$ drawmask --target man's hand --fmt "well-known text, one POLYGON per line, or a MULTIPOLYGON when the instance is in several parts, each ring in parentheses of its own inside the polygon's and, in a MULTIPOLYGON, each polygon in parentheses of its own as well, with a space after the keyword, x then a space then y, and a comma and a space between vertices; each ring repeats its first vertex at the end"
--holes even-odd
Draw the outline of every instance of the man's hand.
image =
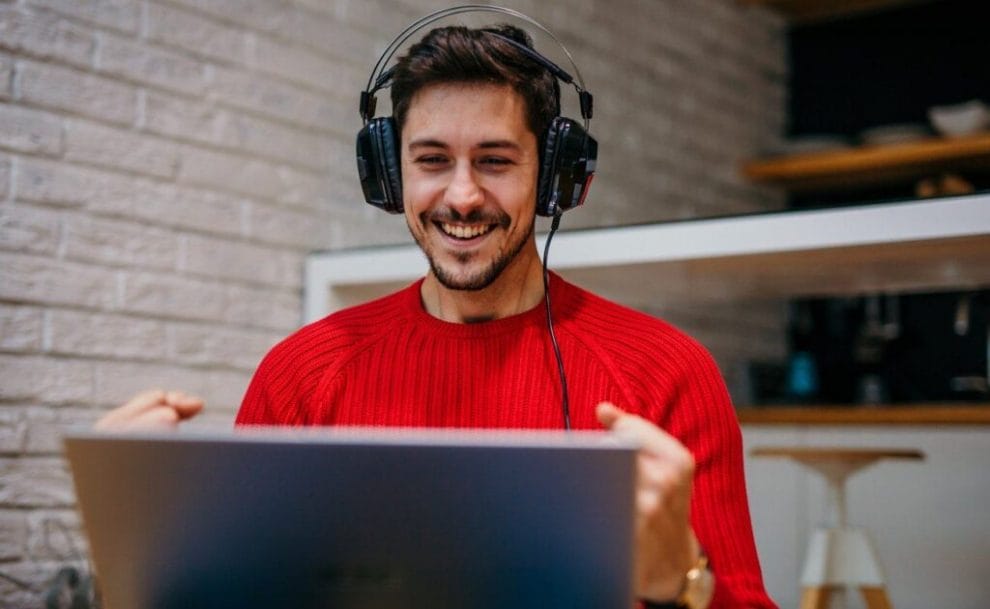
POLYGON ((620 437, 640 445, 637 476, 634 575, 637 596, 642 599, 660 602, 674 600, 680 593, 687 573, 700 557, 700 546, 690 525, 690 503, 695 461, 688 449, 674 438, 643 418, 628 414, 610 403, 602 402, 596 409, 597 416, 602 425, 620 437))
POLYGON ((135 396, 125 404, 110 411, 99 419, 93 429, 104 431, 152 431, 159 430, 166 431, 175 429, 181 421, 194 417, 204 408, 204 402, 200 398, 188 395, 179 391, 149 390, 135 396))

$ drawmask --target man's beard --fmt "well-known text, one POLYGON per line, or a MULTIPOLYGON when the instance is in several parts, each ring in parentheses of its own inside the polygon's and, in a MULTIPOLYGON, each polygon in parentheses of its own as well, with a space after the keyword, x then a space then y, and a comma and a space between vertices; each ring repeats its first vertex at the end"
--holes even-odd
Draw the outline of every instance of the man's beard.
MULTIPOLYGON (((440 265, 426 246, 425 237, 421 240, 411 229, 410 231, 428 260, 432 273, 446 289, 464 291, 477 291, 489 287, 519 254, 533 233, 535 222, 534 217, 526 230, 522 232, 516 242, 507 243, 508 249, 498 253, 487 267, 469 277, 458 277, 457 272, 449 272, 440 265)), ((427 227, 434 222, 460 219, 458 213, 449 211, 428 217, 420 217, 421 226, 427 227)), ((511 225, 511 220, 503 213, 491 219, 489 223, 498 225, 498 229, 505 230, 511 225)), ((456 255, 457 262, 466 264, 475 253, 456 255)), ((480 219, 472 213, 465 219, 470 222, 476 222, 480 219)))

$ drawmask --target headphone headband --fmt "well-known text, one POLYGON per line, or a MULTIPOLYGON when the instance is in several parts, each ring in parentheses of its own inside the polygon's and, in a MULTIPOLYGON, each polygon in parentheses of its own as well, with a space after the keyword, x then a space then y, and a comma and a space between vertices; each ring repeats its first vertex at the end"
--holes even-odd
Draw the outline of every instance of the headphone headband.
POLYGON ((531 17, 513 9, 491 5, 461 5, 433 12, 413 22, 391 41, 376 63, 369 77, 365 90, 360 93, 359 112, 365 124, 373 117, 376 105, 375 93, 388 85, 396 67, 383 69, 402 45, 413 35, 428 25, 454 15, 471 12, 489 12, 507 15, 520 19, 536 27, 546 34, 559 46, 566 56, 574 71, 573 77, 559 66, 532 48, 490 29, 481 29, 487 34, 506 42, 545 68, 555 77, 565 83, 573 85, 579 96, 581 112, 587 131, 593 112, 593 95, 586 90, 583 78, 569 51, 549 29, 531 17))

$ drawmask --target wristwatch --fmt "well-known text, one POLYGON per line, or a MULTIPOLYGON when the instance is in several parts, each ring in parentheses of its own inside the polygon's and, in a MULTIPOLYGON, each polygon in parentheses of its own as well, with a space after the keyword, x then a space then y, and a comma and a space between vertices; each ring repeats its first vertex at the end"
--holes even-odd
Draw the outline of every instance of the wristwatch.
POLYGON ((675 600, 661 603, 648 601, 643 602, 644 609, 707 609, 714 594, 714 577, 708 566, 708 557, 702 552, 694 566, 687 572, 681 591, 675 600))

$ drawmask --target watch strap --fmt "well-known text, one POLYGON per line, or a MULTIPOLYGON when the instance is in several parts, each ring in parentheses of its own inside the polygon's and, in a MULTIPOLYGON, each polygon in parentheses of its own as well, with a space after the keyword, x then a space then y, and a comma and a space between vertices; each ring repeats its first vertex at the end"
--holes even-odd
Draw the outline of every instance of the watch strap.
MULTIPOLYGON (((710 573, 708 557, 702 547, 697 563, 688 572, 685 576, 683 587, 681 592, 675 600, 658 602, 643 599, 641 604, 643 609, 693 609, 694 605, 688 596, 689 588, 693 583, 694 575, 700 572, 707 572, 710 579, 710 573)), ((711 599, 709 587, 709 595, 707 601, 703 604, 706 608, 711 599)))

